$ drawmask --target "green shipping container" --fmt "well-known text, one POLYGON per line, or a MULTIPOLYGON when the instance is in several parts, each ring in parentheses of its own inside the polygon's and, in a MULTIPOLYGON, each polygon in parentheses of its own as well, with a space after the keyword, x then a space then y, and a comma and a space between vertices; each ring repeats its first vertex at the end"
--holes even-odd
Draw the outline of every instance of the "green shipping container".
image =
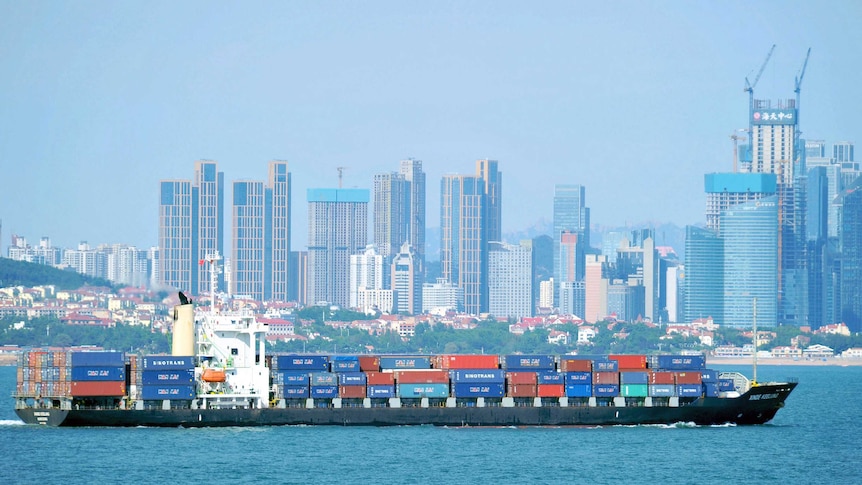
POLYGON ((621 387, 621 395, 625 397, 648 397, 648 384, 623 384, 621 387))

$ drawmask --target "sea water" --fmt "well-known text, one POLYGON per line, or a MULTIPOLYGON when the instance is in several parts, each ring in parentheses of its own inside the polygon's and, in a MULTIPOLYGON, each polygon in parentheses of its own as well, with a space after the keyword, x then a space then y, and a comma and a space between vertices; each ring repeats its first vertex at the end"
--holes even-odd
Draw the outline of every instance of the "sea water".
MULTIPOLYGON (((787 483, 862 483, 862 467, 858 459, 862 436, 862 366, 760 366, 757 373, 761 381, 798 378, 799 385, 771 423, 758 426, 695 426, 689 423, 658 426, 567 427, 559 428, 443 428, 420 426, 378 428, 293 426, 248 428, 172 429, 154 428, 52 428, 23 425, 14 414, 11 395, 15 385, 15 368, 0 366, 0 484, 154 483, 433 483, 614 483, 618 484, 787 483)), ((739 370, 750 375, 750 368, 715 366, 721 370, 739 370)))

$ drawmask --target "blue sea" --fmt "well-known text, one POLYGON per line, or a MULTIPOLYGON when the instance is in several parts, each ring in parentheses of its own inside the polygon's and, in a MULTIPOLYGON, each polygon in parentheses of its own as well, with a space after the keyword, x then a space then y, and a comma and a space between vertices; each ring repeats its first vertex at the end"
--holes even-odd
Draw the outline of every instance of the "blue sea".
MULTIPOLYGON (((380 428, 288 427, 188 429, 133 428, 129 429, 66 429, 23 425, 14 414, 11 396, 15 383, 15 368, 0 366, 0 452, 4 463, 0 469, 0 484, 155 483, 373 483, 377 484, 432 483, 616 483, 702 484, 707 483, 862 483, 859 449, 862 444, 862 367, 760 366, 757 374, 761 381, 798 377, 800 384, 771 423, 760 426, 695 426, 684 423, 666 426, 571 428, 438 428, 427 426, 380 428)), ((738 370, 750 375, 749 368, 717 367, 722 370, 738 370)))

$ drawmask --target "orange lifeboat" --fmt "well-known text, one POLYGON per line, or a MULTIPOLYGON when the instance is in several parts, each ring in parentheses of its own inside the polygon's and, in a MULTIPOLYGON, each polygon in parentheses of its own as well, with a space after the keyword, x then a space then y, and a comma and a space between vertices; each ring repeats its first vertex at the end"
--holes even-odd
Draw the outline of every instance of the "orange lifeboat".
POLYGON ((201 379, 206 382, 225 382, 226 378, 224 370, 208 368, 204 370, 201 379))

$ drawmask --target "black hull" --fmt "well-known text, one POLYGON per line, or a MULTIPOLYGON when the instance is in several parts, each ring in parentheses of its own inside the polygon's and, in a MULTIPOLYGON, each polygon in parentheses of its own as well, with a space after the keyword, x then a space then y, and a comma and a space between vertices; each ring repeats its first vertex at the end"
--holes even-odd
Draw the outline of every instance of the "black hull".
POLYGON ((181 409, 167 410, 93 410, 17 409, 17 414, 25 423, 75 427, 90 426, 115 427, 209 427, 297 425, 380 426, 424 425, 449 426, 581 426, 692 423, 699 425, 717 425, 729 423, 744 425, 764 424, 772 419, 795 387, 797 383, 759 385, 738 398, 703 398, 679 407, 618 407, 610 406, 588 407, 440 407, 420 408, 416 407, 394 408, 293 408, 202 410, 181 409))

